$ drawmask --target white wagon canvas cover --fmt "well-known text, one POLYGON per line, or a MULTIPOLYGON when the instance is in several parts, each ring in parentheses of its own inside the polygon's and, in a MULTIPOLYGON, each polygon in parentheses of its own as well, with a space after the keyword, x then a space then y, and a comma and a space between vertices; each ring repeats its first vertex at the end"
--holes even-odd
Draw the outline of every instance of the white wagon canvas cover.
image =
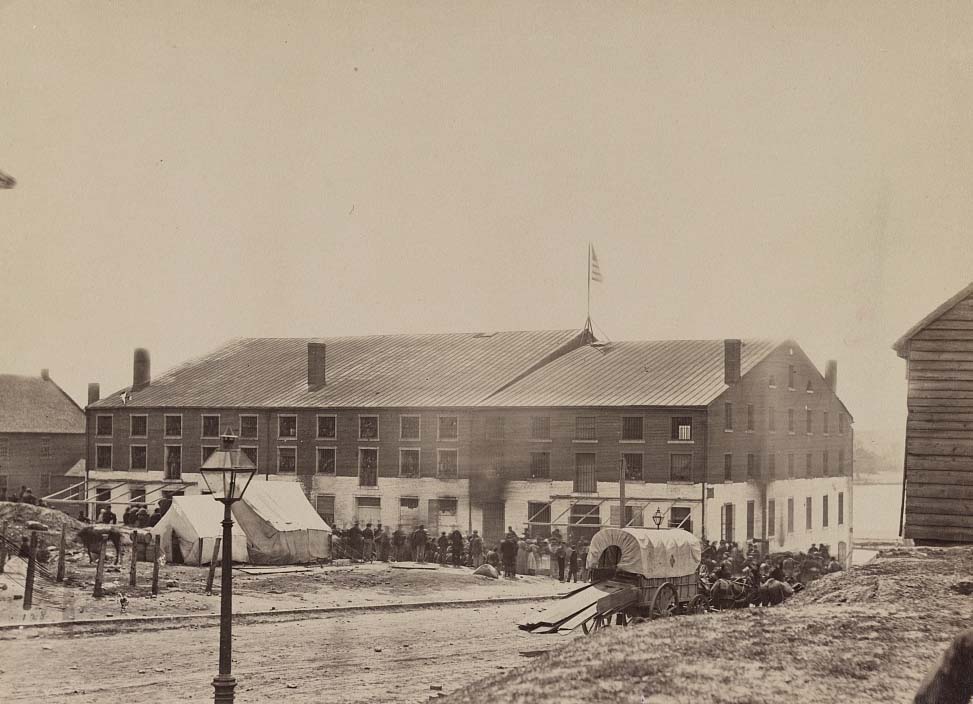
POLYGON ((621 555, 617 566, 618 570, 654 578, 673 578, 694 574, 701 561, 701 543, 692 533, 679 529, 613 528, 604 528, 593 536, 588 552, 587 565, 589 569, 596 568, 604 551, 611 546, 616 546, 620 549, 621 555))
MULTIPOLYGON (((216 538, 222 536, 223 505, 208 495, 192 495, 190 496, 175 496, 169 509, 157 525, 150 530, 152 534, 161 536, 161 545, 168 561, 172 561, 176 551, 174 546, 177 545, 185 565, 202 565, 210 563, 216 538), (202 541, 202 553, 200 553, 200 541, 202 541)), ((233 538, 232 557, 233 562, 243 563, 248 562, 247 539, 239 524, 235 523, 232 529, 233 538)))

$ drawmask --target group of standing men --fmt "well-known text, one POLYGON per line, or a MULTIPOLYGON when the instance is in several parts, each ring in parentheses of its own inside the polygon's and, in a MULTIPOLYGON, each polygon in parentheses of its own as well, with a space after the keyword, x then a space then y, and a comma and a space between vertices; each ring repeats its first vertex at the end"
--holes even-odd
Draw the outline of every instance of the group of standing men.
POLYGON ((483 563, 483 540, 475 529, 469 537, 465 536, 458 528, 447 534, 444 530, 436 539, 422 524, 409 533, 400 526, 394 531, 378 522, 375 527, 368 522, 363 529, 357 521, 346 531, 336 531, 345 553, 351 559, 366 562, 378 561, 391 562, 412 560, 419 563, 436 562, 442 565, 451 564, 456 567, 467 565, 475 568, 483 563))

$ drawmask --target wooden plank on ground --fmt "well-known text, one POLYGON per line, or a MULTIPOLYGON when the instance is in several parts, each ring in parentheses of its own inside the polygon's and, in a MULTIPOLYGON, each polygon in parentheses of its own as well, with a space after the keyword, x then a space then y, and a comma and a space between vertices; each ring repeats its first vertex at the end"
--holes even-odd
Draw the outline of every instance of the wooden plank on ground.
POLYGON ((389 564, 392 569, 409 570, 435 570, 439 568, 436 564, 430 563, 397 562, 389 564))
POLYGON ((307 572, 312 570, 313 567, 297 565, 282 565, 278 566, 247 566, 235 567, 236 570, 245 574, 252 575, 283 574, 288 573, 307 572))

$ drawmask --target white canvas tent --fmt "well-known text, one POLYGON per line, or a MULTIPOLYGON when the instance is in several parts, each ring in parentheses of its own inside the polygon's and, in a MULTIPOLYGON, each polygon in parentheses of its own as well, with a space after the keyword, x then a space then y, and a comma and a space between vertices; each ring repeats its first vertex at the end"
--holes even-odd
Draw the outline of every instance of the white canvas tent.
POLYGON ((616 569, 650 577, 674 578, 693 574, 699 566, 701 558, 701 543, 692 533, 679 529, 628 528, 604 528, 594 535, 589 546, 587 565, 589 569, 597 567, 602 554, 610 546, 616 546, 621 553, 616 569))
MULTIPOLYGON (((172 505, 157 525, 149 531, 153 534, 161 536, 161 545, 168 562, 180 556, 184 564, 203 565, 210 563, 216 538, 222 536, 223 505, 208 495, 174 496, 172 505)), ((248 562, 247 539, 242 528, 235 521, 232 531, 233 536, 232 555, 233 562, 248 562)))
POLYGON ((287 564, 312 562, 319 559, 329 559, 331 554, 331 529, 312 506, 297 483, 289 481, 265 481, 253 480, 249 486, 242 500, 233 504, 232 511, 235 519, 246 534, 249 559, 254 564, 287 564))

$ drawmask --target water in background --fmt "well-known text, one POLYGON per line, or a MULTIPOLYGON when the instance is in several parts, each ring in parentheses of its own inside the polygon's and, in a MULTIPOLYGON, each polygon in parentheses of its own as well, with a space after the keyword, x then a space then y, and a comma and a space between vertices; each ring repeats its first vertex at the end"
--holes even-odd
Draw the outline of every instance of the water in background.
POLYGON ((897 539, 898 535, 901 503, 901 483, 894 484, 855 484, 853 513, 854 529, 854 539, 858 541, 870 539, 897 539))

